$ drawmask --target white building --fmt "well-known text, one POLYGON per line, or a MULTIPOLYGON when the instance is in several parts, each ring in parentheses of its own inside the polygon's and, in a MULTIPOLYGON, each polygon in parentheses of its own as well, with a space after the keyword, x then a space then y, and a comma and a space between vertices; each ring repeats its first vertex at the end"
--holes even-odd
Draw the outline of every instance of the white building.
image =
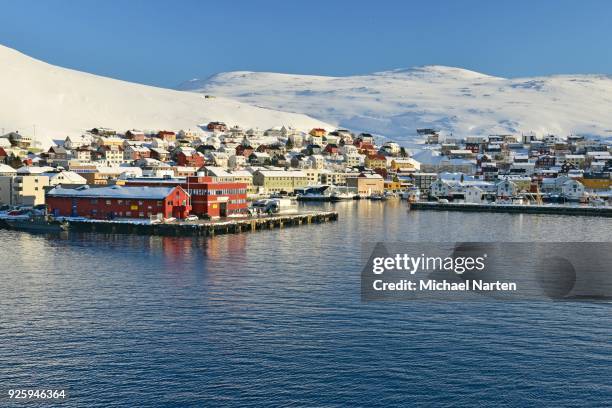
POLYGON ((511 197, 515 196, 518 192, 518 186, 513 182, 509 180, 504 180, 497 183, 497 196, 500 197, 511 197))
POLYGON ((584 195, 585 190, 583 184, 576 180, 571 179, 562 184, 562 195, 567 199, 573 201, 579 201, 584 195))
POLYGON ((49 185, 54 186, 63 184, 82 185, 87 184, 87 180, 83 177, 75 172, 71 171, 62 171, 58 172, 47 172, 42 174, 49 178, 49 185))
POLYGON ((478 187, 476 186, 468 186, 468 187, 464 189, 464 199, 466 203, 474 203, 479 204, 485 202, 484 195, 484 191, 478 187))
POLYGON ((242 167, 246 165, 246 159, 243 155, 239 155, 233 154, 229 156, 228 161, 228 167, 232 169, 242 167))

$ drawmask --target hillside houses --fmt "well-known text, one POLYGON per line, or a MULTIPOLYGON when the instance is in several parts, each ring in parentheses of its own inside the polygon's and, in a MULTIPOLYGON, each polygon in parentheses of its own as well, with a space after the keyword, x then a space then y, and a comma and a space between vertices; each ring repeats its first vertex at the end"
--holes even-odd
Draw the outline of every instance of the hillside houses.
MULTIPOLYGON (((239 183, 244 184, 248 195, 291 194, 307 186, 332 185, 353 188, 365 196, 400 191, 410 188, 419 189, 423 198, 458 200, 473 202, 505 200, 521 197, 576 201, 586 201, 591 197, 610 195, 612 159, 609 142, 574 136, 565 138, 548 135, 538 138, 533 135, 476 135, 445 137, 433 129, 418 129, 425 143, 410 151, 399 143, 366 133, 354 133, 348 130, 298 129, 281 126, 268 129, 245 129, 220 122, 211 122, 197 130, 168 129, 148 130, 129 129, 124 132, 99 127, 76 137, 66 137, 61 144, 42 151, 35 149, 27 137, 13 132, 0 138, 0 163, 4 164, 2 177, 27 177, 39 174, 46 179, 44 187, 66 184, 104 186, 142 178, 149 180, 206 176, 217 182, 239 183), (16 170, 13 175, 7 168, 16 170)), ((40 197, 29 201, 41 202, 40 197)))

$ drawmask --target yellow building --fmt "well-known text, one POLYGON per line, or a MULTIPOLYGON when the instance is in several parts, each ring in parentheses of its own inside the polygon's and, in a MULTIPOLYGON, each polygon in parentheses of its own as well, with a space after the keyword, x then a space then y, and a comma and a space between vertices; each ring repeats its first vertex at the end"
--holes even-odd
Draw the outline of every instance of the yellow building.
POLYGON ((321 184, 328 185, 345 186, 347 177, 355 174, 340 172, 325 171, 320 173, 319 178, 321 184))
POLYGON ((322 128, 314 128, 308 133, 312 136, 315 137, 323 137, 328 133, 322 128))
POLYGON ((372 169, 386 169, 387 167, 387 161, 385 156, 379 155, 375 155, 377 156, 367 156, 365 160, 365 166, 372 169))
POLYGON ((104 146, 109 147, 110 147, 114 146, 119 147, 123 146, 125 139, 118 137, 110 136, 106 137, 102 136, 103 137, 98 137, 96 140, 96 144, 100 147, 104 146))
POLYGON ((295 189, 303 188, 309 185, 308 177, 304 171, 278 171, 258 170, 253 175, 253 184, 262 188, 265 194, 285 192, 288 193, 293 193, 295 189))
POLYGON ((17 176, 4 176, 0 177, 0 204, 6 204, 14 206, 31 206, 40 205, 45 203, 45 187, 49 186, 49 177, 38 175, 19 175, 17 176))
POLYGON ((583 184, 586 189, 597 190, 609 190, 612 186, 612 179, 608 178, 583 178, 585 177, 576 179, 582 184, 583 184))
POLYGON ((391 161, 391 170, 396 171, 405 170, 403 171, 410 170, 420 170, 420 163, 415 160, 411 158, 396 158, 391 161))
POLYGON ((303 172, 305 173, 308 180, 308 185, 315 185, 319 183, 319 178, 320 180, 319 173, 319 169, 304 169, 303 172))
POLYGON ((385 191, 394 192, 400 191, 403 187, 401 182, 399 181, 395 181, 385 180, 384 183, 384 187, 385 191))
POLYGON ((347 187, 352 187, 356 188, 359 195, 363 197, 367 197, 373 195, 380 194, 384 194, 384 180, 381 175, 375 174, 366 174, 362 173, 356 176, 347 177, 346 182, 347 187))

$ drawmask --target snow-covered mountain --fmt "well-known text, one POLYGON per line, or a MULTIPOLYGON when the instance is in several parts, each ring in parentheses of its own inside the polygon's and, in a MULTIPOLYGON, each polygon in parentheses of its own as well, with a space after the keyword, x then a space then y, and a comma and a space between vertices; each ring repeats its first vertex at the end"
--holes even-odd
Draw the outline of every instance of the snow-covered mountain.
POLYGON ((196 129, 199 124, 215 121, 223 121, 230 125, 265 128, 286 125, 301 129, 316 127, 334 128, 333 126, 300 114, 280 112, 275 110, 257 107, 225 98, 205 99, 203 95, 136 84, 94 75, 51 65, 29 57, 17 51, 0 45, 0 128, 6 132, 15 131, 31 136, 35 133, 35 137, 44 146, 48 146, 52 140, 63 139, 68 135, 81 134, 84 130, 99 126, 112 128, 123 131, 134 128, 143 129, 196 129))
POLYGON ((506 79, 457 68, 438 66, 426 66, 417 68, 380 72, 369 75, 338 77, 296 75, 256 72, 233 72, 217 74, 206 80, 193 80, 183 83, 178 89, 197 91, 234 98, 243 102, 270 108, 302 113, 345 127, 389 136, 398 140, 414 139, 416 128, 435 128, 461 136, 500 133, 526 133, 566 135, 572 133, 610 135, 612 127, 612 77, 602 75, 561 75, 545 77, 506 79))

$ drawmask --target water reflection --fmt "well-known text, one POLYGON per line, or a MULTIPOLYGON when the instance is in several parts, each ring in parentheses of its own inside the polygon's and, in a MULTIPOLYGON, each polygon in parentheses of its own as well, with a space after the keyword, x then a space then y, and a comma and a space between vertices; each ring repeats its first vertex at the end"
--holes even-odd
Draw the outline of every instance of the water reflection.
POLYGON ((127 406, 244 404, 245 398, 257 403, 274 394, 279 405, 322 406, 332 404, 340 391, 349 405, 405 404, 405 391, 415 386, 435 405, 466 404, 479 392, 483 398, 493 398, 490 389, 506 389, 508 378, 527 395, 512 405, 533 405, 531 389, 538 383, 538 393, 554 406, 571 405, 578 393, 583 403, 603 401, 609 388, 610 349, 602 346, 609 343, 611 318, 608 307, 587 304, 485 303, 479 305, 412 302, 365 304, 360 297, 361 242, 394 241, 611 241, 612 219, 478 213, 409 211, 405 202, 361 202, 307 205, 303 208, 334 208, 341 214, 338 222, 207 238, 188 238, 68 233, 64 236, 42 236, 0 230, 0 342, 0 382, 34 386, 56 384, 70 387, 74 396, 67 406, 111 406, 118 401, 127 406), (563 384, 579 379, 570 389, 543 384, 543 377, 553 384, 564 374, 563 384), (440 382, 450 387, 445 400, 440 391, 440 382), (483 358, 490 363, 483 375, 483 358))

